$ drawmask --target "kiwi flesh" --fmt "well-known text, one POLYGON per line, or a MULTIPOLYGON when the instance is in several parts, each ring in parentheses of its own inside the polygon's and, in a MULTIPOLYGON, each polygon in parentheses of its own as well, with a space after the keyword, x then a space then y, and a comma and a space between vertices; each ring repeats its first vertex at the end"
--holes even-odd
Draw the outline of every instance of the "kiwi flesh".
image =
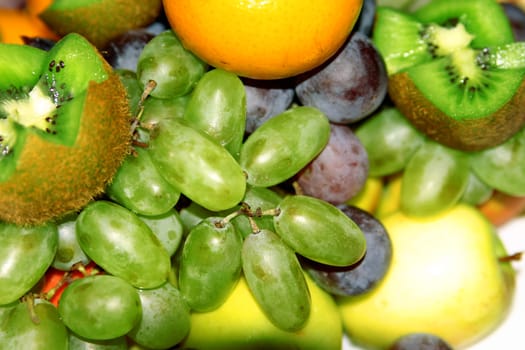
POLYGON ((520 108, 525 102, 525 46, 521 43, 515 43, 510 26, 499 4, 492 0, 469 1, 465 0, 446 1, 435 0, 412 14, 403 13, 389 8, 378 8, 376 27, 374 40, 380 52, 384 55, 389 77, 389 95, 401 112, 420 130, 432 139, 452 148, 468 151, 482 150, 503 143, 525 125, 525 112, 520 108), (395 23, 396 27, 386 27, 395 23))
POLYGON ((54 0, 51 5, 42 12, 39 16, 54 32, 62 36, 73 32, 81 34, 99 49, 106 47, 109 42, 130 30, 147 26, 155 21, 161 13, 162 5, 162 0, 149 0, 145 1, 129 0, 54 0))
POLYGON ((80 209, 104 190, 130 149, 130 114, 124 86, 119 78, 93 45, 80 35, 71 33, 65 36, 47 52, 27 46, 11 46, 0 44, 0 134, 0 220, 22 225, 38 224, 58 218, 67 213, 80 209), (9 60, 11 64, 5 64, 1 60, 9 60))

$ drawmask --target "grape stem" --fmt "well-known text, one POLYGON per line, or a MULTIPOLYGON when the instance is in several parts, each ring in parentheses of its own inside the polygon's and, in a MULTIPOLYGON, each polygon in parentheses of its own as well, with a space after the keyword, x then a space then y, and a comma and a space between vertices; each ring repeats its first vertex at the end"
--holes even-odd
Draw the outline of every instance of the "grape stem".
MULTIPOLYGON (((132 140, 132 144, 139 147, 146 148, 148 145, 145 143, 138 140, 139 136, 137 130, 139 126, 143 126, 140 121, 144 112, 144 103, 151 93, 155 88, 158 84, 153 80, 149 80, 144 89, 138 103, 138 107, 136 115, 132 120, 131 127, 132 140)), ((136 155, 136 154, 132 149, 132 153, 136 155)), ((147 127, 145 128, 149 130, 151 128, 147 127)))
POLYGON ((35 306, 34 301, 35 295, 32 293, 28 293, 22 298, 22 302, 26 303, 30 317, 32 322, 37 325, 40 324, 40 320, 37 314, 36 313, 34 306, 35 306))
POLYGON ((522 258, 524 252, 523 251, 512 254, 500 257, 499 258, 498 260, 501 262, 505 262, 520 261, 522 258))

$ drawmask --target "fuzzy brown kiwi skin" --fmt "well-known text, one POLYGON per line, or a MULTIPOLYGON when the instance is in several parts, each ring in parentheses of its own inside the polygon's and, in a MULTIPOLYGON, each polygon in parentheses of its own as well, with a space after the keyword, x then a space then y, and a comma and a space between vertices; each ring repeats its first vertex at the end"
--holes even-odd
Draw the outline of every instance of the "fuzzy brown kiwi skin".
POLYGON ((69 10, 58 11, 48 8, 39 15, 42 20, 56 33, 62 36, 72 32, 75 32, 82 35, 98 48, 104 48, 112 40, 123 34, 129 30, 144 27, 154 22, 161 12, 162 6, 162 0, 103 0, 90 6, 69 10))
POLYGON ((47 142, 33 134, 28 136, 14 174, 9 180, 0 184, 0 220, 21 225, 36 225, 56 219, 66 214, 80 209, 104 191, 106 184, 110 181, 131 148, 130 115, 125 89, 117 75, 106 64, 106 70, 109 74, 109 78, 101 83, 90 82, 78 136, 76 143, 71 147, 47 142))
POLYGON ((480 119, 456 120, 446 115, 430 102, 417 88, 406 72, 390 75, 388 91, 390 97, 401 113, 407 117, 415 127, 432 139, 446 146, 465 151, 478 151, 498 145, 506 141, 524 126, 525 122, 525 79, 522 83, 512 99, 497 111, 480 119))

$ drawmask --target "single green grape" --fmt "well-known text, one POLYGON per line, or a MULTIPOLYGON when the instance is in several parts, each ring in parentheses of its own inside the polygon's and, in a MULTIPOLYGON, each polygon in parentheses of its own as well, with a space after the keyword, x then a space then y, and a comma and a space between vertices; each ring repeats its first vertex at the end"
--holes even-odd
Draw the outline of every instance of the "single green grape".
POLYGON ((182 341, 189 332, 190 328, 190 310, 179 290, 168 282, 161 286, 153 289, 139 289, 138 293, 141 301, 142 315, 140 320, 131 331, 127 334, 133 341, 142 346, 149 349, 165 349, 172 348, 182 341))
POLYGON ((220 69, 215 69, 206 72, 197 84, 191 94, 184 117, 188 122, 192 126, 203 131, 210 136, 229 151, 236 158, 238 158, 245 132, 246 124, 246 94, 244 85, 238 76, 233 73, 220 69))
POLYGON ((191 309, 200 312, 211 311, 222 305, 240 278, 241 270, 242 237, 230 222, 226 222, 219 217, 208 217, 193 227, 185 240, 180 261, 178 283, 181 292, 191 309))
POLYGON ((75 280, 65 288, 60 300, 58 307, 59 314, 65 325, 71 330, 80 336, 88 339, 99 340, 113 339, 125 335, 141 320, 141 303, 138 293, 134 287, 126 281, 118 277, 106 274, 89 276, 75 280))
POLYGON ((328 142, 330 134, 330 123, 326 116, 316 108, 300 106, 291 108, 284 112, 269 119, 253 132, 242 145, 239 163, 246 173, 248 184, 259 187, 269 187, 281 183, 295 175, 320 153, 328 142))
POLYGON ((246 237, 243 244, 242 255, 242 267, 246 281, 255 299, 268 318, 276 327, 288 331, 298 331, 304 326, 310 315, 311 303, 310 295, 303 271, 295 254, 281 239, 277 234, 268 230, 262 230, 246 237))
POLYGON ((0 349, 6 349, 56 350, 68 350, 68 331, 59 316, 59 313, 54 305, 44 300, 35 300, 33 308, 33 318, 27 303, 32 301, 19 302, 16 306, 12 308, 4 327, 0 331, 0 349))
POLYGON ((91 203, 82 210, 76 222, 77 237, 81 247, 91 259, 109 273, 122 278, 134 286, 140 288, 154 288, 164 283, 167 279, 171 263, 168 253, 148 226, 135 214, 129 210, 115 203, 99 200, 91 203))
POLYGON ((188 198, 211 211, 219 211, 231 208, 239 203, 244 196, 246 185, 246 179, 242 169, 232 155, 224 148, 202 131, 195 129, 182 119, 175 119, 170 122, 170 128, 165 128, 155 137, 150 140, 149 150, 154 164, 167 181, 188 198))
POLYGON ((153 216, 137 215, 151 230, 160 242, 167 252, 169 256, 172 256, 181 244, 184 233, 184 227, 178 211, 173 208, 164 214, 153 216))
POLYGON ((367 152, 369 163, 369 176, 384 176, 393 174, 404 169, 410 159, 416 151, 424 143, 424 136, 416 129, 409 122, 396 108, 391 107, 382 109, 367 119, 357 128, 355 133, 362 143, 367 152))
POLYGON ((178 201, 181 193, 166 181, 156 168, 147 149, 137 147, 135 150, 136 154, 129 154, 117 171, 108 187, 106 192, 111 199, 138 214, 154 216, 164 214, 174 207, 178 201))
POLYGON ((488 200, 492 195, 494 191, 493 188, 480 179, 473 171, 470 170, 467 185, 460 199, 461 202, 476 206, 481 204, 488 200))
POLYGON ((428 139, 410 160, 405 169, 402 180, 400 201, 401 209, 409 215, 418 216, 432 215, 449 208, 459 201, 464 192, 469 180, 470 164, 466 153, 449 148, 428 139))
POLYGON ((475 174, 484 182, 495 189, 510 195, 517 196, 525 196, 525 128, 524 128, 503 144, 478 152, 471 154, 472 163, 472 168, 475 174))
POLYGON ((366 251, 366 241, 363 233, 357 224, 339 209, 330 203, 313 197, 301 195, 289 195, 282 200, 278 207, 280 213, 273 218, 276 232, 291 249, 308 259, 332 266, 347 266, 355 263, 363 257, 366 251))
POLYGON ((139 82, 143 89, 152 79, 157 84, 150 95, 158 98, 172 98, 182 96, 190 92, 195 86, 209 66, 192 53, 184 48, 181 42, 172 30, 167 30, 160 33, 150 40, 144 47, 138 59, 137 67, 136 71, 139 82))
POLYGON ((58 246, 58 232, 56 224, 52 223, 36 226, 20 226, 0 221, 0 305, 8 304, 20 298, 32 288, 40 279, 51 265, 54 259, 58 246))
POLYGON ((56 269, 64 271, 69 271, 78 263, 85 265, 89 264, 90 260, 80 246, 77 239, 76 232, 76 222, 77 214, 72 214, 63 218, 57 223, 58 233, 58 247, 52 265, 56 269))

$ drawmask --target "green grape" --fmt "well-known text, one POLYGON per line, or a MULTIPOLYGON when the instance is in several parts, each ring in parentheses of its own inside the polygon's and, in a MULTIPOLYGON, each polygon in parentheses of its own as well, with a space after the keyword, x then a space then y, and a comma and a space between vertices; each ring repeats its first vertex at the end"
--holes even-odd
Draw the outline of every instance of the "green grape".
MULTIPOLYGON (((205 208, 194 202, 190 202, 188 205, 180 209, 179 213, 184 229, 185 234, 188 234, 193 227, 206 218, 217 214, 217 212, 211 211, 205 208)), ((237 209, 239 207, 234 207, 233 210, 237 209)))
POLYGON ((68 350, 68 332, 64 324, 60 318, 56 308, 53 304, 43 300, 35 300, 33 308, 33 318, 27 303, 32 301, 18 303, 11 311, 5 326, 0 332, 0 349, 8 349, 55 350, 68 350))
POLYGON ((136 155, 132 154, 128 155, 109 184, 106 192, 111 199, 137 214, 148 215, 154 216, 164 214, 174 207, 180 197, 180 193, 171 184, 166 181, 153 164, 151 157, 147 149, 138 147, 135 149, 136 155))
POLYGON ((128 345, 126 337, 124 336, 106 340, 98 340, 88 339, 81 337, 73 332, 69 332, 69 346, 68 350, 128 350, 128 345))
POLYGON ((280 213, 274 217, 274 225, 277 233, 287 245, 297 253, 311 260, 334 266, 346 266, 356 263, 364 256, 366 249, 366 241, 364 235, 359 226, 338 208, 327 202, 314 197, 299 195, 289 195, 282 200, 278 207, 280 213))
POLYGON ((169 255, 151 230, 136 214, 121 206, 111 202, 99 200, 91 203, 83 209, 78 218, 76 228, 78 241, 85 252, 95 263, 111 274, 122 278, 134 286, 140 288, 154 288, 164 283, 167 279, 171 264, 169 255))
POLYGON ((268 318, 276 327, 288 331, 298 331, 304 326, 310 315, 311 302, 310 295, 303 271, 295 254, 273 231, 262 230, 249 236, 244 240, 242 252, 242 267, 246 281, 255 299, 268 318))
MULTIPOLYGON (((273 190, 265 187, 258 187, 248 186, 243 202, 247 204, 253 212, 259 208, 263 211, 268 210, 275 209, 283 198, 273 190)), ((232 224, 236 227, 237 231, 241 233, 243 237, 245 237, 252 233, 253 229, 247 216, 245 215, 239 215, 232 220, 232 224)), ((274 232, 273 216, 265 215, 262 216, 255 216, 252 218, 259 229, 266 229, 274 232)))
POLYGON ((418 216, 432 215, 449 208, 459 201, 468 183, 470 168, 469 160, 465 153, 443 146, 436 142, 428 140, 423 145, 414 155, 406 166, 402 180, 400 201, 401 209, 409 215, 418 216))
POLYGON ((150 154, 155 165, 168 182, 188 198, 209 210, 216 211, 226 210, 238 204, 244 196, 246 184, 245 176, 240 166, 230 153, 223 147, 210 138, 207 134, 188 125, 186 121, 179 119, 175 119, 170 122, 170 128, 165 128, 154 138, 150 140, 150 154))
POLYGON ((316 108, 300 106, 292 108, 268 120, 248 136, 242 147, 239 162, 247 175, 247 182, 253 186, 268 187, 278 184, 290 178, 297 173, 319 154, 328 142, 330 133, 330 123, 326 116, 316 108))
POLYGON ((175 209, 172 209, 162 215, 154 216, 137 215, 141 220, 146 223, 158 239, 167 252, 169 256, 173 255, 180 245, 184 232, 182 221, 179 214, 175 209))
POLYGON ((58 234, 57 225, 50 223, 38 226, 20 226, 3 222, 0 222, 0 305, 8 304, 20 298, 32 288, 40 279, 51 265, 54 259, 58 245, 58 234))
POLYGON ((474 172, 470 171, 469 174, 467 185, 460 199, 461 202, 476 206, 481 204, 488 200, 492 196, 493 192, 493 188, 488 185, 479 178, 474 172))
POLYGON ((181 292, 191 309, 200 312, 210 311, 220 306, 228 296, 240 278, 241 272, 241 261, 242 237, 230 222, 224 222, 220 217, 208 217, 193 227, 189 233, 184 243, 180 263, 178 285, 181 292))
POLYGON ((9 322, 11 315, 12 312, 19 303, 18 299, 8 304, 2 305, 0 305, 0 339, 4 338, 5 331, 9 322))
POLYGON ((77 239, 76 232, 76 221, 77 215, 73 214, 67 216, 60 221, 57 226, 58 228, 58 246, 54 260, 52 264, 53 267, 59 270, 66 271, 70 271, 76 263, 81 263, 86 266, 90 261, 80 246, 77 239))
POLYGON ((355 133, 360 140, 367 151, 369 162, 369 176, 386 176, 401 171, 405 167, 412 156, 415 152, 423 143, 424 137, 418 130, 414 128, 406 118, 400 113, 398 109, 390 107, 382 109, 366 120, 357 129, 355 133))
POLYGON ((525 127, 506 142, 498 146, 474 153, 471 155, 473 171, 480 179, 488 185, 500 191, 513 196, 525 196, 525 127))
POLYGON ((155 289, 138 290, 142 309, 142 316, 139 323, 127 334, 136 343, 149 349, 167 349, 173 347, 183 340, 189 332, 190 328, 190 310, 181 294, 179 290, 169 283, 167 283, 155 289))
POLYGON ((128 333, 139 321, 141 317, 141 304, 139 296, 135 288, 123 279, 110 275, 94 275, 75 280, 65 288, 58 306, 60 316, 67 327, 81 337, 94 340, 105 340, 120 337, 128 333))
POLYGON ((234 157, 238 158, 244 136, 246 124, 246 95, 244 85, 236 74, 219 69, 214 69, 204 74, 204 75, 199 81, 191 94, 184 117, 192 126, 205 132, 230 152, 234 157))
POLYGON ((139 104, 142 94, 142 89, 138 81, 136 73, 133 71, 125 69, 116 69, 115 71, 118 75, 124 86, 126 90, 128 102, 129 102, 130 110, 132 116, 136 116, 138 110, 139 104))
POLYGON ((156 82, 156 86, 150 94, 157 98, 172 98, 182 96, 190 92, 201 78, 208 67, 206 63, 201 60, 192 53, 184 48, 181 42, 172 30, 167 30, 157 35, 145 45, 138 59, 137 68, 137 77, 143 89, 151 79, 156 82))

